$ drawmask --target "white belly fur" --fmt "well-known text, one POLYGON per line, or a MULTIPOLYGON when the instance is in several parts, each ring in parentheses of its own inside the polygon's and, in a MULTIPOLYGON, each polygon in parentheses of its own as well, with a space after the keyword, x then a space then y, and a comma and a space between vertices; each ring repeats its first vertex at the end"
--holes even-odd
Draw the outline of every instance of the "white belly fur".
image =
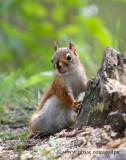
POLYGON ((79 99, 80 93, 84 92, 85 88, 84 83, 85 82, 81 80, 84 80, 84 75, 82 69, 83 68, 77 67, 76 67, 75 71, 73 73, 63 77, 63 76, 58 78, 60 78, 60 81, 63 87, 64 87, 65 89, 66 87, 69 92, 70 93, 71 93, 76 101, 79 99))
POLYGON ((44 133, 50 132, 48 133, 53 133, 57 131, 67 127, 74 122, 73 121, 74 117, 78 116, 77 115, 72 109, 71 106, 68 106, 63 103, 54 95, 48 99, 44 104, 41 110, 36 114, 32 117, 32 126, 31 126, 33 133, 40 132, 44 133))

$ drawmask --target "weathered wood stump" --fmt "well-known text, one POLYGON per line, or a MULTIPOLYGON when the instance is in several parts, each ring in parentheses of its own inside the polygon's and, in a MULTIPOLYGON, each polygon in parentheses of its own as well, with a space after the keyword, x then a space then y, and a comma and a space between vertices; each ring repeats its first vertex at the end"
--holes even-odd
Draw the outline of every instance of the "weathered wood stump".
POLYGON ((101 65, 96 76, 93 80, 89 80, 88 83, 87 90, 86 90, 84 99, 82 104, 82 108, 80 110, 75 126, 79 127, 83 126, 87 126, 89 125, 95 127, 100 127, 107 124, 111 124, 112 128, 116 131, 120 132, 124 130, 126 126, 126 59, 122 56, 124 55, 116 51, 111 47, 107 46, 106 50, 105 50, 101 64, 101 65))

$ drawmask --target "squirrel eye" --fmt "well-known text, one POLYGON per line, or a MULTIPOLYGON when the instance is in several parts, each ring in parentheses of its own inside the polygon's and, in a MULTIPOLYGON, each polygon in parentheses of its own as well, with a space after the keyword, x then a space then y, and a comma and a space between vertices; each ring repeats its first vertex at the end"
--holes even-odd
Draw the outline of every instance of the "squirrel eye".
POLYGON ((72 59, 71 55, 69 54, 67 54, 66 58, 67 56, 67 60, 71 61, 72 59))
POLYGON ((52 61, 53 64, 53 57, 51 61, 52 61))

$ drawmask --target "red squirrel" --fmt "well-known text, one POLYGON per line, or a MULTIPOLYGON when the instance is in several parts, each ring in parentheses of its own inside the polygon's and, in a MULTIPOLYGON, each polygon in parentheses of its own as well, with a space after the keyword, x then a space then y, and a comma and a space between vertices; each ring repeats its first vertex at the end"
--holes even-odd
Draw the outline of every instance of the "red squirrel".
POLYGON ((30 130, 31 130, 33 134, 40 133, 54 133, 70 126, 73 125, 76 120, 77 114, 79 110, 81 105, 81 101, 78 101, 78 100, 80 93, 84 92, 86 88, 87 84, 87 77, 83 66, 80 61, 75 47, 71 40, 69 43, 69 47, 58 48, 58 46, 55 42, 54 47, 55 52, 52 58, 52 62, 54 70, 55 77, 53 81, 42 98, 40 102, 40 104, 36 111, 32 116, 30 120, 30 130))

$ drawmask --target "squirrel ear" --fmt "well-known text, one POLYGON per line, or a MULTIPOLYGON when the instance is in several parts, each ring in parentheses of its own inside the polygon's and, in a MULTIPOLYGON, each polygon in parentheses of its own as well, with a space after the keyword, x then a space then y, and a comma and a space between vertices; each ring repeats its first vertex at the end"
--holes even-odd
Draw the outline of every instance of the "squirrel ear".
POLYGON ((74 47, 75 49, 75 47, 72 41, 70 41, 69 44, 69 49, 71 49, 71 51, 74 47))
POLYGON ((76 56, 77 56, 76 48, 75 47, 72 41, 70 41, 69 44, 69 49, 73 51, 76 56))
POLYGON ((56 51, 58 48, 58 46, 55 40, 54 45, 54 50, 56 51))

